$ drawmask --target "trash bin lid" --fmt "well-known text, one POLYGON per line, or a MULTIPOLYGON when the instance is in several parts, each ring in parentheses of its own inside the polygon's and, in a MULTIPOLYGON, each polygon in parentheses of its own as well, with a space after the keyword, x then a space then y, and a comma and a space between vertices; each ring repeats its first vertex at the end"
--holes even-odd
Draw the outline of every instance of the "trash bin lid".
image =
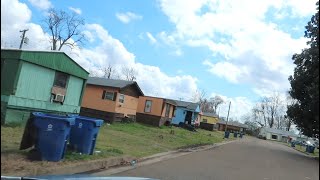
POLYGON ((95 124, 95 126, 99 127, 102 126, 102 125, 104 121, 100 119, 93 118, 82 116, 77 115, 73 114, 68 114, 68 116, 73 117, 77 119, 79 119, 91 122, 95 124))
POLYGON ((67 116, 52 114, 47 114, 40 112, 32 112, 32 115, 36 117, 42 117, 49 118, 53 119, 67 122, 71 125, 74 125, 75 123, 75 119, 76 118, 67 116))

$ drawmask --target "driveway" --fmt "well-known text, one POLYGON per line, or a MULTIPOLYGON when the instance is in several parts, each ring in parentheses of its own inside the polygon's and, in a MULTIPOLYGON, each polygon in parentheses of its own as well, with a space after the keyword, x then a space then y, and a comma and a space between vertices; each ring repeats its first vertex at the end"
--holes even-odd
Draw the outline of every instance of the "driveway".
MULTIPOLYGON (((308 157, 301 153, 282 144, 250 137, 247 137, 236 142, 220 146, 215 148, 186 155, 145 166, 143 166, 117 174, 113 174, 112 176, 130 176, 149 177, 166 180, 198 180, 202 179, 215 180, 311 180, 319 180, 319 161, 308 157)), ((103 175, 103 173, 98 174, 103 175)))

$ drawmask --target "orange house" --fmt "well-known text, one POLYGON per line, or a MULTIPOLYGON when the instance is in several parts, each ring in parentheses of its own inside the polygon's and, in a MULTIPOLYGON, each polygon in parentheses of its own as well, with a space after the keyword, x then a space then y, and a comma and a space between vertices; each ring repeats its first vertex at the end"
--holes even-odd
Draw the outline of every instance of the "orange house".
POLYGON ((139 99, 138 108, 137 106, 136 121, 138 122, 155 126, 159 126, 158 127, 171 122, 173 116, 174 116, 176 105, 176 103, 172 100, 162 98, 146 96, 140 96, 139 99))
POLYGON ((103 119, 108 122, 120 121, 122 118, 127 117, 135 119, 137 106, 138 106, 139 96, 143 96, 143 93, 137 83, 134 81, 117 80, 111 79, 92 77, 88 78, 83 98, 80 113, 80 115, 98 118, 103 119))

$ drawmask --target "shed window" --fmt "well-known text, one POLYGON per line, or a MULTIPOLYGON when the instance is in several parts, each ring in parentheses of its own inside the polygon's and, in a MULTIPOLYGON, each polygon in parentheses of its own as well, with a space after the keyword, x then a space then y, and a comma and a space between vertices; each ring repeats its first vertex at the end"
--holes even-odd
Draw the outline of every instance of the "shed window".
POLYGON ((104 90, 102 95, 102 99, 105 99, 114 101, 116 96, 116 93, 114 92, 108 92, 104 90))
POLYGON ((67 84, 67 83, 69 76, 68 74, 56 71, 55 75, 54 86, 60 87, 62 88, 66 88, 67 84))
POLYGON ((124 98, 125 98, 124 94, 120 94, 119 97, 119 101, 120 103, 124 103, 124 98))
POLYGON ((150 100, 146 100, 145 105, 144 113, 145 112, 151 112, 152 101, 150 100))
POLYGON ((166 109, 165 116, 168 117, 170 112, 170 104, 166 104, 166 109))

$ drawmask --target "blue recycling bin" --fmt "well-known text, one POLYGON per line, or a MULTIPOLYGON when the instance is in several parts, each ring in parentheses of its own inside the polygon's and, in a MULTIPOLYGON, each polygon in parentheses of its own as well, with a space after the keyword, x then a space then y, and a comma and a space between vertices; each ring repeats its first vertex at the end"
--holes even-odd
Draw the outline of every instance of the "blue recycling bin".
POLYGON ((236 132, 234 132, 234 137, 237 138, 238 133, 236 132))
POLYGON ((103 120, 92 118, 82 116, 74 115, 69 115, 70 117, 74 117, 75 119, 75 124, 71 129, 70 136, 70 140, 69 144, 71 148, 72 149, 76 151, 84 154, 88 154, 92 155, 95 147, 96 141, 99 131, 99 130, 103 123, 103 120))
POLYGON ((306 152, 310 153, 314 153, 315 147, 311 145, 307 145, 306 148, 306 152))
POLYGON ((225 131, 224 138, 229 138, 230 131, 229 133, 229 131, 225 131))
POLYGON ((64 155, 66 150, 67 142, 69 138, 71 127, 75 123, 75 118, 66 116, 55 115, 51 114, 46 114, 39 112, 32 112, 33 120, 33 124, 36 128, 36 134, 37 134, 35 142, 35 148, 40 155, 42 160, 53 161, 59 161, 64 158, 64 155))
POLYGON ((291 147, 295 147, 295 144, 292 140, 291 143, 291 147))
POLYGON ((240 133, 239 136, 241 139, 243 137, 243 133, 240 133))

